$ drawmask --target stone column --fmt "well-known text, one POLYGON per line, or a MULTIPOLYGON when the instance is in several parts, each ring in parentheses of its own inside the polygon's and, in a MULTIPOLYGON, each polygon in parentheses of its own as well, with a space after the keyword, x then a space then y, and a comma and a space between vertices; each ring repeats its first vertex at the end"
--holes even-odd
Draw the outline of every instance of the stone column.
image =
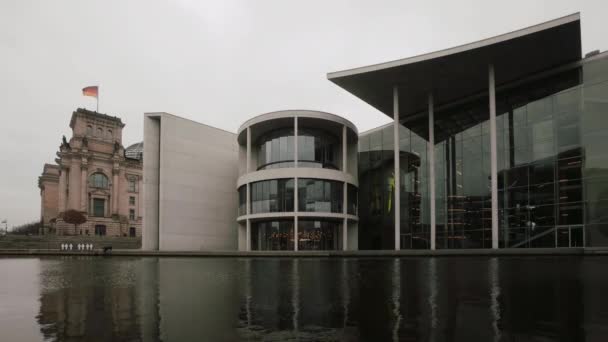
POLYGON ((394 120, 393 124, 394 132, 394 191, 393 189, 394 196, 395 228, 395 241, 394 245, 396 250, 401 250, 400 241, 400 163, 399 142, 400 144, 399 135, 399 99, 398 86, 393 86, 393 110, 394 120))
POLYGON ((85 212, 87 212, 87 173, 88 167, 87 160, 88 159, 84 158, 83 159, 80 166, 81 173, 80 180, 80 211, 85 212))
POLYGON ((498 249, 498 201, 497 178, 497 153, 496 114, 495 91, 495 81, 494 68, 491 63, 488 68, 489 88, 490 133, 490 150, 491 172, 491 207, 492 229, 492 249, 498 249))
POLYGON ((344 173, 348 173, 348 162, 347 153, 348 149, 347 142, 347 127, 343 124, 342 131, 342 169, 344 173))
POLYGON ((79 172, 80 168, 80 160, 72 159, 71 164, 71 168, 72 172, 70 172, 69 177, 68 195, 69 201, 69 209, 78 210, 80 209, 81 183, 81 176, 79 172))
POLYGON ((118 197, 119 197, 118 192, 119 194, 118 184, 119 186, 119 176, 120 170, 116 162, 114 165, 113 172, 112 195, 112 214, 119 214, 118 208, 119 204, 118 197))
POLYGON ((58 197, 58 210, 60 213, 65 211, 66 209, 66 199, 67 173, 67 169, 65 166, 61 165, 60 166, 59 190, 58 197))

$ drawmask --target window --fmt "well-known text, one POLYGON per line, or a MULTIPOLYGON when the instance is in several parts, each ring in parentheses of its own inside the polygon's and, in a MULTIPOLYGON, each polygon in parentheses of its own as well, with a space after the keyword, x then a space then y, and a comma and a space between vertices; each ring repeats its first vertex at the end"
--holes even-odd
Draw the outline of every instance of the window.
POLYGON ((137 192, 137 178, 133 177, 130 177, 128 180, 128 191, 131 192, 137 192))
POLYGON ((131 220, 135 220, 135 210, 133 209, 129 209, 129 219, 131 220))
POLYGON ((93 216, 98 217, 104 217, 105 215, 105 201, 104 199, 94 198, 93 201, 93 211, 92 209, 93 216))
POLYGON ((93 128, 90 124, 89 126, 88 124, 86 134, 90 136, 91 135, 93 134, 93 128))
POLYGON ((136 237, 136 228, 134 227, 130 227, 129 230, 129 236, 132 237, 136 237))
POLYGON ((102 128, 98 128, 97 127, 96 136, 101 137, 103 137, 103 132, 102 128))
POLYGON ((238 189, 239 200, 238 215, 246 215, 247 213, 246 204, 247 200, 246 196, 247 192, 247 187, 248 186, 244 185, 238 189))
POLYGON ((294 179, 278 179, 251 183, 251 213, 282 212, 291 212, 294 208, 294 179))
POLYGON ((315 179, 298 179, 298 203, 299 211, 306 212, 328 212, 341 213, 342 211, 343 197, 343 183, 341 182, 315 179))
POLYGON ((262 136, 255 145, 258 151, 258 170, 276 168, 294 167, 294 133, 293 129, 279 129, 262 136))
POLYGON ((108 178, 102 173, 95 173, 90 176, 89 180, 89 184, 91 187, 102 188, 108 188, 108 178))
POLYGON ((135 198, 134 196, 130 196, 129 199, 129 205, 135 205, 135 198))
POLYGON ((112 130, 107 130, 106 134, 106 138, 108 139, 112 139, 113 138, 113 134, 112 130))

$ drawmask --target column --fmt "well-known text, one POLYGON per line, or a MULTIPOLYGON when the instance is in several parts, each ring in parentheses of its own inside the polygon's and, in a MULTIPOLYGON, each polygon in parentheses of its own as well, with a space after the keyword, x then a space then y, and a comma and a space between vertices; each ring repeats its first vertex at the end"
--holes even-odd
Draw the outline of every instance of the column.
POLYGON ((490 133, 490 149, 491 171, 491 206, 492 228, 492 249, 498 249, 498 202, 497 179, 497 159, 496 114, 495 91, 495 85, 494 68, 491 63, 488 68, 489 86, 490 133))
POLYGON ((342 130, 342 169, 344 173, 348 173, 348 167, 347 162, 348 164, 347 151, 348 151, 347 146, 347 129, 345 125, 343 125, 342 130))
POLYGON ((247 136, 246 147, 246 171, 247 173, 251 172, 251 128, 247 126, 247 133, 246 131, 247 136))
POLYGON ((399 140, 399 99, 398 86, 393 86, 393 100, 394 130, 394 200, 395 222, 395 250, 401 250, 400 241, 400 185, 399 140))
POLYGON ((294 118, 294 167, 298 168, 298 119, 296 115, 294 118))
MULTIPOLYGON (((251 248, 251 223, 249 218, 247 218, 246 223, 246 243, 245 250, 250 252, 251 248)), ((249 216, 250 214, 250 185, 248 182, 246 185, 246 215, 249 216)), ((249 134, 248 135, 248 143, 249 141, 249 134)), ((248 127, 248 131, 249 133, 249 128, 248 127)), ((248 145, 249 147, 249 142, 248 145)), ((249 156, 248 159, 249 161, 249 156)))
POLYGON ((298 212, 299 201, 298 196, 299 196, 298 191, 298 179, 299 178, 295 177, 294 182, 294 251, 298 251, 298 214, 297 216, 298 212))
POLYGON ((436 204, 435 200, 436 196, 435 185, 435 168, 434 145, 435 147, 434 138, 434 103, 433 94, 429 92, 428 99, 429 135, 428 146, 429 174, 430 207, 430 250, 436 250, 436 204))
POLYGON ((59 200, 58 210, 60 213, 65 211, 66 209, 65 203, 66 199, 66 193, 67 169, 62 165, 60 165, 60 174, 59 185, 58 202, 59 200))
POLYGON ((81 173, 80 180, 80 211, 85 212, 87 212, 87 190, 86 192, 87 186, 87 171, 88 167, 86 158, 85 160, 84 158, 80 166, 81 173))
POLYGON ((348 195, 348 183, 344 181, 343 186, 343 212, 344 216, 343 223, 342 240, 343 248, 341 248, 345 251, 348 250, 348 220, 346 216, 347 216, 348 195))
POLYGON ((79 172, 80 166, 80 161, 76 159, 72 159, 71 163, 71 167, 70 169, 74 172, 70 172, 69 177, 70 177, 68 191, 69 205, 69 209, 79 210, 80 206, 81 186, 81 176, 79 172))
POLYGON ((119 170, 116 166, 113 170, 113 174, 112 193, 112 214, 118 214, 118 194, 119 174, 119 170))

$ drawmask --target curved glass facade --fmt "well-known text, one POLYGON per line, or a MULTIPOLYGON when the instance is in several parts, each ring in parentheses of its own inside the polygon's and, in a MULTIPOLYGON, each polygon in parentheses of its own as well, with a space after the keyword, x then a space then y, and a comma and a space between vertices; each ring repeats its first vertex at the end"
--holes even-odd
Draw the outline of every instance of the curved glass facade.
POLYGON ((278 168, 294 167, 294 130, 290 128, 288 129, 279 129, 271 132, 261 137, 256 145, 257 152, 258 170, 278 168))
POLYGON ((343 197, 343 183, 341 182, 316 179, 310 179, 300 178, 298 181, 298 210, 302 212, 325 212, 342 213, 343 197))
POLYGON ((322 130, 316 129, 304 128, 298 130, 298 167, 339 169, 338 164, 339 157, 341 154, 341 145, 338 138, 333 135, 322 130))
POLYGON ((348 184, 347 191, 347 213, 353 215, 357 215, 358 207, 358 192, 357 187, 351 184, 348 184))
POLYGON ((290 212, 294 211, 294 179, 276 179, 251 183, 251 213, 286 212, 290 212))
POLYGON ((252 223, 251 238, 251 246, 252 250, 294 250, 294 224, 293 220, 282 220, 280 221, 270 221, 256 222, 252 223))
POLYGON ((340 223, 332 221, 317 220, 299 219, 298 224, 298 250, 336 250, 340 249, 340 223))
POLYGON ((247 203, 247 187, 248 186, 244 185, 238 188, 238 201, 239 199, 238 214, 239 216, 248 214, 247 213, 247 207, 246 209, 247 203))

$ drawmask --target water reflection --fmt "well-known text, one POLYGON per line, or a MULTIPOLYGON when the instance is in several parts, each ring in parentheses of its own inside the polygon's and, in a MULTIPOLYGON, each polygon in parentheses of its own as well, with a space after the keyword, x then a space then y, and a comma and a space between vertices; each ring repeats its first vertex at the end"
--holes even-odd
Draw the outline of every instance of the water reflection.
MULTIPOLYGON (((601 340, 608 332, 608 300, 601 294, 608 285, 608 277, 605 271, 608 259, 557 257, 536 258, 452 258, 357 259, 201 259, 179 258, 44 258, 31 267, 29 279, 26 272, 18 273, 25 279, 13 280, 12 284, 27 282, 39 283, 39 293, 30 293, 35 298, 39 295, 40 308, 36 321, 45 340, 130 341, 167 341, 198 340, 221 341, 248 340, 353 341, 455 340, 505 341, 534 339, 549 340, 601 340)), ((0 311, 0 329, 10 329, 10 313, 0 311)), ((5 283, 0 285, 0 302, 5 302, 12 291, 5 283)), ((9 260, 0 258, 0 266, 9 260)))

